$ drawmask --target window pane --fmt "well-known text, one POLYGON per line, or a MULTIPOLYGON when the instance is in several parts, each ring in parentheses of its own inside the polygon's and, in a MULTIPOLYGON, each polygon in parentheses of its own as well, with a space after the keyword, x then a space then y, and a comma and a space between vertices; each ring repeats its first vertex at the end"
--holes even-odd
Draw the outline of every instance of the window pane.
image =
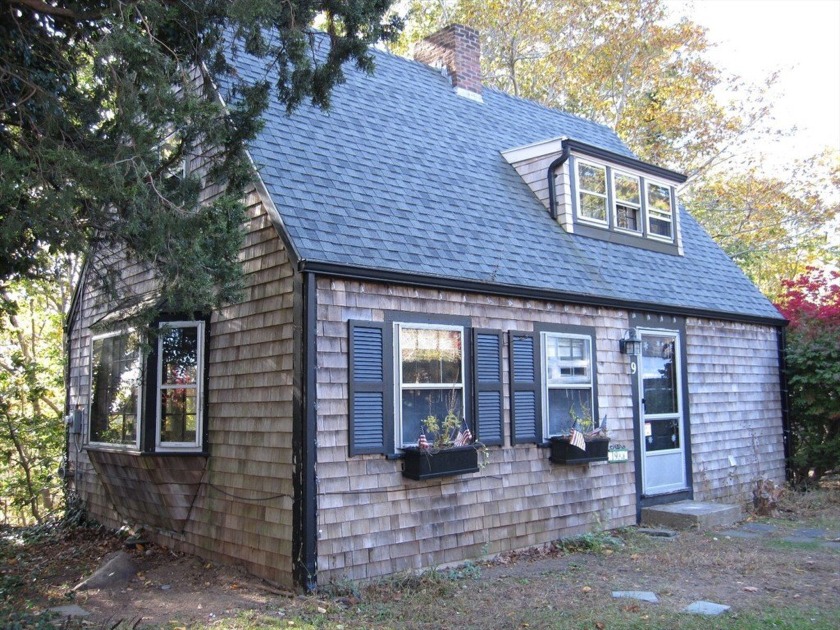
POLYGON ((645 335, 642 347, 642 358, 641 365, 643 377, 643 395, 646 414, 678 413, 678 403, 676 385, 676 367, 674 363, 675 343, 673 337, 645 335))
POLYGON ((162 357, 162 384, 190 384, 195 383, 197 378, 198 344, 198 328, 194 326, 187 327, 163 329, 160 336, 162 357))
MULTIPOLYGON (((571 409, 573 409, 578 418, 586 416, 591 417, 591 389, 568 389, 557 388, 548 390, 548 398, 549 436, 568 434, 572 427, 571 409)), ((582 430, 586 427, 577 427, 582 430)))
POLYGON ((429 384, 462 383, 462 334, 460 330, 449 330, 400 327, 400 349, 402 364, 402 384, 429 384))
POLYGON ((671 214, 671 201, 670 190, 668 187, 650 183, 648 183, 648 202, 650 209, 665 214, 671 214))
MULTIPOLYGON (((451 412, 463 419, 463 393, 461 389, 402 389, 402 426, 403 446, 416 445, 421 433, 424 433, 423 422, 429 415, 436 416, 438 423, 442 424, 446 416, 451 412)), ((432 442, 435 436, 427 434, 428 441, 432 442)))
POLYGON ((638 178, 617 173, 615 176, 615 190, 617 202, 625 202, 636 206, 640 205, 640 190, 638 178))
POLYGON ((636 231, 640 231, 638 220, 639 209, 635 207, 620 205, 616 205, 616 219, 617 227, 622 229, 636 231))
POLYGON ((580 198, 581 206, 580 211, 582 217, 593 219, 601 221, 606 221, 607 203, 606 197, 601 197, 596 195, 585 193, 581 193, 580 198))
POLYGON ((196 442, 197 418, 196 392, 195 388, 187 389, 176 388, 161 391, 161 442, 196 442))
POLYGON ((545 335, 546 349, 546 381, 549 385, 556 384, 583 383, 587 384, 591 383, 591 365, 589 340, 584 338, 566 337, 551 335, 545 335))
POLYGON ((581 190, 606 195, 606 170, 605 168, 581 162, 578 162, 578 184, 581 190))
POLYGON ((139 386, 141 377, 139 348, 135 339, 129 335, 118 335, 94 340, 92 346, 92 368, 90 426, 90 441, 117 444, 135 444, 139 386))
POLYGON ((679 422, 675 419, 662 419, 660 420, 649 420, 645 422, 645 452, 675 449, 680 448, 679 422))
POLYGON ((669 238, 671 238, 671 222, 669 221, 659 219, 651 216, 649 221, 650 225, 649 230, 651 234, 662 236, 669 238))

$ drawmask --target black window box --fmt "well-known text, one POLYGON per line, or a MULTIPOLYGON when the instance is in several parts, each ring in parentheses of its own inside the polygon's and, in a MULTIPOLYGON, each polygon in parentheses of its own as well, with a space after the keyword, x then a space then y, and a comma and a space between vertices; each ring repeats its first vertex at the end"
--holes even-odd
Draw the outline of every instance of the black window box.
POLYGON ((568 437, 552 437, 550 440, 550 461, 557 464, 568 465, 572 465, 585 464, 595 462, 607 462, 610 438, 594 438, 586 441, 586 449, 585 451, 571 445, 568 437))
POLYGON ((478 450, 473 446, 463 446, 434 451, 409 447, 404 449, 404 459, 403 476, 415 480, 422 480, 478 472, 480 469, 478 463, 478 450))

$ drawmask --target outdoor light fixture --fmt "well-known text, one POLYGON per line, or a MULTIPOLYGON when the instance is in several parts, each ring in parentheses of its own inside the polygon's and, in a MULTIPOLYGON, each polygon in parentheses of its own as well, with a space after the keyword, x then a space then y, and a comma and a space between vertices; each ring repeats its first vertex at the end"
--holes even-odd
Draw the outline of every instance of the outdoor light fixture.
POLYGON ((639 340, 635 329, 630 329, 624 332, 624 337, 620 341, 620 352, 627 355, 636 356, 640 353, 641 345, 640 338, 639 340))

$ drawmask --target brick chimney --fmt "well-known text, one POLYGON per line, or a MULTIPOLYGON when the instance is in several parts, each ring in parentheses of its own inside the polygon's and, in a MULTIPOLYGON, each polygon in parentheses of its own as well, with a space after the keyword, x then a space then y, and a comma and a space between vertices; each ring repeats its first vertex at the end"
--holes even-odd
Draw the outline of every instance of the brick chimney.
POLYGON ((413 52, 415 60, 433 67, 444 67, 457 94, 480 101, 482 89, 480 62, 480 45, 478 33, 475 29, 457 24, 452 24, 416 43, 413 52))

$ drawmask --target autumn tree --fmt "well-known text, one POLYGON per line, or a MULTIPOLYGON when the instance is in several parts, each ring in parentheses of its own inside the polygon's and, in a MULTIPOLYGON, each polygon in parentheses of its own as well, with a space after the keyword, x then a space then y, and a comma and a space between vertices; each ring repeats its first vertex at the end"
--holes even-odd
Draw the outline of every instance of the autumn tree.
POLYGON ((763 84, 752 86, 709 62, 710 45, 704 28, 687 19, 673 19, 664 0, 489 0, 415 0, 408 2, 408 20, 402 39, 393 49, 406 53, 411 43, 453 20, 476 28, 481 34, 483 79, 487 85, 611 126, 641 159, 686 173, 690 177, 679 197, 741 267, 771 297, 780 294, 782 279, 793 277, 811 263, 836 261, 836 253, 826 235, 837 210, 838 187, 836 157, 820 156, 790 166, 790 179, 772 178, 762 171, 761 157, 744 150, 756 138, 772 138, 785 133, 772 129, 772 108, 768 96, 776 77, 771 74, 763 84), (719 95, 723 86, 732 99, 724 102, 719 95))
POLYGON ((786 356, 788 382, 791 402, 790 417, 793 451, 791 463, 797 480, 802 483, 818 482, 825 473, 840 468, 840 273, 811 267, 794 279, 784 282, 785 293, 779 299, 779 308, 790 321, 786 356))
POLYGON ((791 162, 786 179, 761 174, 755 167, 739 171, 717 170, 690 184, 684 194, 689 201, 691 210, 726 252, 772 300, 789 290, 786 281, 802 275, 809 266, 819 263, 830 265, 840 262, 838 243, 831 240, 832 225, 840 215, 840 153, 827 151, 821 155, 805 160, 791 162))

